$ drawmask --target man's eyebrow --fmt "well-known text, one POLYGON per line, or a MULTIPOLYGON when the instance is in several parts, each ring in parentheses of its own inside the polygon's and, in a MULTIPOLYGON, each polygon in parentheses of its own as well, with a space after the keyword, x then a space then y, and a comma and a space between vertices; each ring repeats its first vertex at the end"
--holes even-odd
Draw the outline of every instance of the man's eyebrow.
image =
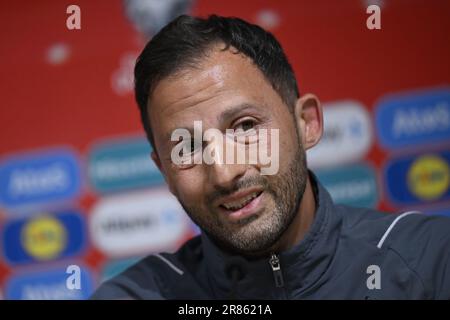
POLYGON ((262 110, 255 105, 248 103, 243 103, 230 107, 221 113, 217 118, 218 122, 221 123, 226 121, 231 118, 235 117, 238 113, 249 110, 258 111, 262 110))

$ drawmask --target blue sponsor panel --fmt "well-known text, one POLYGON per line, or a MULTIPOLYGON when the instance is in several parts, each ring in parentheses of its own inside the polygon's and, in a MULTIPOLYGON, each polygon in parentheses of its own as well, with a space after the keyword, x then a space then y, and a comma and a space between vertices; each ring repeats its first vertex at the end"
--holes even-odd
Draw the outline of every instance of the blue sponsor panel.
POLYGON ((31 153, 15 157, 13 156, 3 161, 0 167, 0 204, 6 207, 13 207, 38 204, 66 200, 72 198, 79 194, 81 182, 79 166, 76 155, 72 152, 66 149, 51 149, 53 150, 31 153))
POLYGON ((151 148, 148 142, 144 139, 130 139, 101 144, 94 147, 89 156, 89 178, 92 186, 100 193, 145 187, 164 184, 164 179, 154 162, 150 159, 151 148))
POLYGON ((450 143, 450 88, 423 91, 386 97, 376 106, 376 124, 379 141, 386 148, 391 149, 395 149, 403 147, 417 147, 424 146, 431 143, 450 143))
POLYGON ((74 265, 69 265, 62 267, 38 272, 19 274, 14 275, 6 282, 5 291, 5 299, 14 300, 81 300, 88 299, 93 292, 94 288, 93 276, 90 270, 85 267, 74 265))
POLYGON ((375 207, 378 202, 378 195, 376 177, 374 169, 368 165, 360 164, 359 165, 355 165, 316 171, 315 172, 319 180, 329 192, 334 202, 339 204, 343 204, 351 206, 364 207, 375 207))
POLYGON ((389 161, 384 170, 384 177, 388 199, 395 205, 400 206, 406 206, 426 204, 432 204, 450 200, 450 151, 439 151, 400 157, 389 161))
POLYGON ((6 261, 12 265, 19 265, 36 262, 54 261, 63 258, 72 257, 81 254, 86 245, 86 224, 82 215, 76 211, 66 211, 55 214, 38 214, 28 218, 17 219, 9 221, 4 225, 2 236, 2 250, 6 261))

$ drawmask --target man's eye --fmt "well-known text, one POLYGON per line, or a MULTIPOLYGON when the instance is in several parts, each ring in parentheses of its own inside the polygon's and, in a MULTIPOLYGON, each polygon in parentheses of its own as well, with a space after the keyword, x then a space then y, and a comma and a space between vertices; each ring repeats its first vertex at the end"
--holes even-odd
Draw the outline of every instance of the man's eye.
POLYGON ((255 122, 252 120, 246 120, 237 125, 236 129, 238 130, 240 129, 245 132, 250 130, 254 128, 255 126, 255 122))

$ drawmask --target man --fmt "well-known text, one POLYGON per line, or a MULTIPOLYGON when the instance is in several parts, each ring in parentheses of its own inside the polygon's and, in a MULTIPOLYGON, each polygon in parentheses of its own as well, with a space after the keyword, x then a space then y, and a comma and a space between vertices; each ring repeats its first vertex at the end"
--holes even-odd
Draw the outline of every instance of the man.
MULTIPOLYGON (((138 59, 135 70, 136 96, 145 130, 153 149, 152 158, 163 174, 169 187, 193 221, 201 228, 203 234, 188 241, 177 253, 151 255, 101 286, 92 297, 98 299, 134 298, 142 299, 450 299, 450 219, 407 212, 400 215, 389 215, 372 210, 335 205, 327 192, 307 168, 305 151, 318 143, 323 131, 322 109, 317 98, 310 94, 299 95, 293 71, 276 39, 261 28, 238 19, 212 16, 207 19, 180 16, 160 31, 147 45, 138 59), (188 133, 193 131, 195 121, 201 121, 203 130, 216 129, 225 137, 230 130, 251 138, 263 129, 278 132, 278 140, 272 137, 266 141, 268 145, 278 144, 278 171, 274 174, 261 174, 264 167, 261 163, 175 162, 173 149, 185 142, 179 153, 189 159, 220 139, 201 141, 173 138, 173 132, 183 127, 188 133)), ((216 144, 214 157, 223 152, 216 144)))

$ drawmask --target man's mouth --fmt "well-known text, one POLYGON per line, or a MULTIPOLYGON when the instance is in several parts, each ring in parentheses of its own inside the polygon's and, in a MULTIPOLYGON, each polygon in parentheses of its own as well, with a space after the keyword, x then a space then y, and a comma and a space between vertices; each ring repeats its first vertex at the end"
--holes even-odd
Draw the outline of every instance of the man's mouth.
POLYGON ((238 210, 244 207, 248 204, 254 199, 258 197, 262 192, 263 191, 256 191, 246 196, 234 201, 225 202, 221 204, 221 206, 228 210, 234 210, 232 211, 238 210))
POLYGON ((227 218, 233 222, 237 222, 243 219, 255 214, 260 211, 262 198, 264 192, 260 189, 254 189, 252 190, 242 191, 235 194, 222 200, 219 206, 223 214, 225 214, 227 218))

